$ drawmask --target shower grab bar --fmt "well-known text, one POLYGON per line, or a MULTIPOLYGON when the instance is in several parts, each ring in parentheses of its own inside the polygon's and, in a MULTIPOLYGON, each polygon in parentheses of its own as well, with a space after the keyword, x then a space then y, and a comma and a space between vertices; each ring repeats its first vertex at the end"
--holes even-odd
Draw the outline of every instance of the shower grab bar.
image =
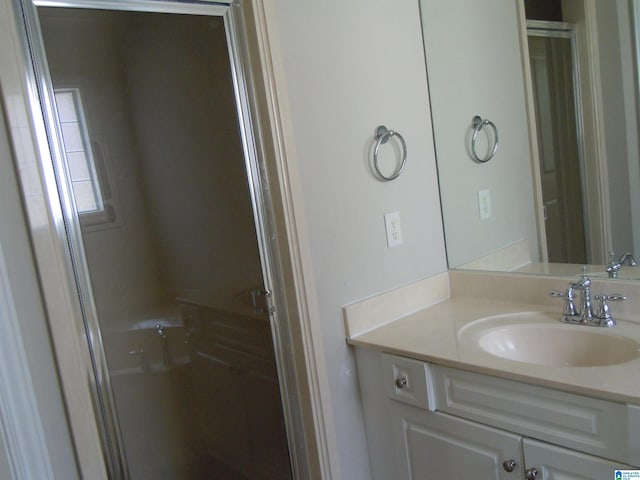
POLYGON ((472 120, 472 126, 474 130, 471 139, 471 154, 474 160, 480 163, 486 163, 492 158, 493 158, 497 151, 499 142, 497 129, 494 123, 487 119, 483 119, 479 116, 475 115, 472 120), (482 131, 485 126, 491 127, 493 131, 494 142, 490 152, 483 158, 479 157, 476 151, 476 141, 478 134, 482 131))

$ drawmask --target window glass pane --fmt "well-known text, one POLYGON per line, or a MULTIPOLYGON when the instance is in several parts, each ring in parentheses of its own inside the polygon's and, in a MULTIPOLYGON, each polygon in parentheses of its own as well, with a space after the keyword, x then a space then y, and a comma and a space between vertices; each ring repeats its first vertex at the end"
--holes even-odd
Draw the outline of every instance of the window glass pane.
POLYGON ((72 92, 56 92, 55 95, 56 100, 56 104, 58 109, 59 118, 61 123, 68 122, 72 122, 77 121, 74 101, 72 92))
POLYGON ((91 174, 89 169, 85 152, 67 152, 67 159, 72 181, 91 180, 91 174))
POLYGON ((98 207, 96 201, 94 193, 93 186, 91 181, 80 181, 78 182, 73 182, 73 187, 77 210, 80 212, 96 211, 98 207))
POLYGON ((84 114, 79 90, 74 88, 55 90, 56 103, 66 156, 68 172, 73 190, 77 211, 81 214, 103 210, 102 198, 91 150, 84 147, 90 145, 86 124, 84 122, 84 114))
POLYGON ((82 151, 84 150, 82 138, 79 124, 77 123, 63 123, 61 124, 64 142, 65 152, 71 152, 82 151))

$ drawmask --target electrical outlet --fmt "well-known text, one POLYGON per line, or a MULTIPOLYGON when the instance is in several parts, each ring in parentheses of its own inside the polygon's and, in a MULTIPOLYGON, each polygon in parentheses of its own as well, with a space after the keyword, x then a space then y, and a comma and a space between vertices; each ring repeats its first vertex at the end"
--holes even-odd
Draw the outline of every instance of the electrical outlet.
POLYGON ((480 219, 485 220, 491 218, 492 215, 490 189, 478 191, 478 200, 480 219))
POLYGON ((394 247, 402 244, 402 236, 399 213, 397 212, 391 212, 384 215, 386 231, 388 248, 394 247))

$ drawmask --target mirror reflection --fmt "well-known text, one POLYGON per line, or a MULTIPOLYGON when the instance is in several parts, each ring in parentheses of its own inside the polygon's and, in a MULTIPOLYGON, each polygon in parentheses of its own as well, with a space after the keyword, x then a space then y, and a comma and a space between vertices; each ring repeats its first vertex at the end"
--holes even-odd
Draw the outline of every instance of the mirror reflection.
POLYGON ((634 255, 640 251, 640 157, 639 153, 636 15, 636 0, 488 0, 481 2, 470 0, 421 0, 421 12, 449 267, 573 275, 580 272, 580 265, 589 264, 590 275, 640 280, 640 268, 634 267, 634 255), (500 141, 495 156, 485 163, 474 160, 474 152, 481 158, 489 154, 496 139, 491 129, 474 127, 472 120, 477 115, 494 123, 500 141))

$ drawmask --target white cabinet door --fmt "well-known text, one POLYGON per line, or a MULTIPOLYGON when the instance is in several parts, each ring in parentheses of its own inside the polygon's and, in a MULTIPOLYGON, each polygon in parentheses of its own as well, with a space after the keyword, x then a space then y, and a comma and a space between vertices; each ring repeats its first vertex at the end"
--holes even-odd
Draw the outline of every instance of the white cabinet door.
POLYGON ((398 471, 398 478, 416 480, 465 479, 502 480, 521 479, 523 475, 521 456, 521 437, 513 434, 437 412, 433 413, 391 401, 391 414, 393 419, 398 471), (516 462, 513 470, 509 473, 502 463, 510 461, 516 462))
POLYGON ((634 469, 632 467, 609 461, 596 457, 576 452, 552 445, 525 438, 523 444, 525 463, 525 470, 535 468, 537 472, 536 480, 606 480, 615 478, 615 470, 634 469))

